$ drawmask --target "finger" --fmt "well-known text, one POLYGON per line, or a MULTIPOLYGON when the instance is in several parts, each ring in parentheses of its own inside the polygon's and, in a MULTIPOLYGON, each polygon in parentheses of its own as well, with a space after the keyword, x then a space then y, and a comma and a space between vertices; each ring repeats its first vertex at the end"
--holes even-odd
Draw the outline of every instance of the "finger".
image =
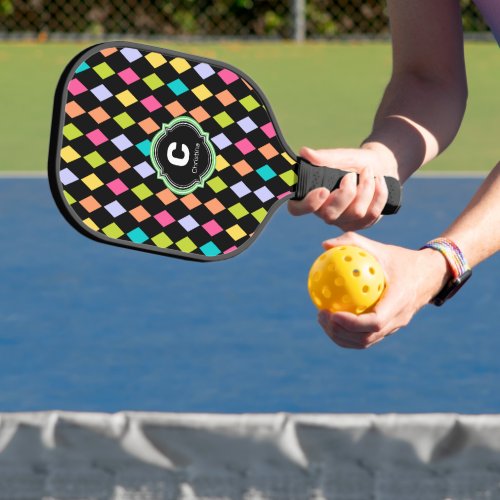
POLYGON ((299 155, 314 165, 326 166, 338 168, 346 168, 350 170, 357 171, 360 169, 360 158, 363 158, 363 152, 358 149, 341 148, 329 149, 313 149, 306 147, 302 147, 299 152, 299 155))
POLYGON ((326 249, 332 248, 336 246, 349 245, 354 245, 361 246, 367 250, 369 250, 370 243, 369 239, 352 231, 348 231, 340 236, 323 241, 322 246, 326 249))
POLYGON ((371 167, 367 167, 360 172, 356 191, 356 195, 352 202, 344 212, 344 218, 347 223, 351 221, 359 221, 364 219, 373 200, 375 191, 375 180, 372 168, 371 167))
POLYGON ((339 188, 332 192, 322 205, 316 212, 316 214, 329 224, 334 224, 349 206, 356 197, 357 187, 357 178, 355 173, 349 173, 343 177, 340 183, 339 188))
POLYGON ((360 349, 366 347, 368 334, 364 336, 359 334, 354 334, 351 332, 344 329, 335 322, 335 314, 328 311, 321 311, 318 316, 318 321, 323 328, 326 334, 336 343, 344 347, 360 349))
POLYGON ((291 214, 297 216, 313 213, 320 209, 320 208, 329 196, 330 192, 325 188, 319 188, 314 190, 309 193, 301 200, 290 200, 288 203, 288 209, 291 214))
POLYGON ((387 202, 388 196, 388 190, 387 185, 383 176, 376 175, 374 179, 374 192, 372 201, 368 209, 365 217, 366 227, 373 225, 379 221, 382 217, 382 212, 387 202))
POLYGON ((354 334, 363 335, 368 335, 378 333, 382 330, 385 325, 383 320, 377 313, 373 312, 358 315, 348 312, 339 312, 335 314, 335 319, 330 320, 335 323, 335 327, 354 334))

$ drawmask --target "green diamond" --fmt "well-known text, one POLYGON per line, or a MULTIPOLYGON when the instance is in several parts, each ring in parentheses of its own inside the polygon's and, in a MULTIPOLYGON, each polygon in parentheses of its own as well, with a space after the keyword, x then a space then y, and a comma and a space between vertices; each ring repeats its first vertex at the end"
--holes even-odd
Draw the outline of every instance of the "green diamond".
POLYGON ((114 119, 122 129, 128 128, 129 127, 135 123, 134 121, 127 112, 124 112, 114 117, 114 119))
POLYGON ((240 103, 244 106, 247 111, 251 111, 256 108, 260 106, 258 102, 255 100, 253 96, 250 95, 240 100, 240 103))
POLYGON ((151 238, 151 239, 156 246, 160 248, 166 248, 170 246, 173 242, 166 234, 162 232, 155 236, 151 238))
POLYGON ((223 112, 218 114, 213 117, 222 128, 224 128, 228 126, 233 123, 234 123, 234 120, 229 116, 227 112, 223 112))
POLYGON ((109 237, 116 239, 122 236, 124 233, 116 223, 113 223, 103 228, 102 231, 109 237))
POLYGON ((237 220, 243 217, 249 213, 247 209, 240 203, 238 203, 229 208, 229 210, 237 220))
POLYGON ((63 191, 65 197, 68 203, 68 204, 72 205, 72 204, 76 203, 76 201, 67 191, 63 191))
POLYGON ((267 214, 267 211, 262 207, 257 210, 253 212, 252 211, 252 216, 260 223, 263 221, 267 214))
POLYGON ((195 244, 193 242, 189 237, 186 237, 176 243, 177 247, 182 251, 186 253, 190 253, 197 248, 195 244))
POLYGON ((101 165, 105 163, 105 161, 100 154, 96 151, 93 152, 83 157, 93 168, 96 168, 101 165))
POLYGON ((93 68, 96 73, 103 79, 107 78, 115 74, 115 72, 106 62, 102 62, 104 63, 99 64, 93 68))
POLYGON ((216 177, 207 181, 207 183, 214 192, 217 193, 227 188, 227 186, 224 182, 220 177, 216 177))
POLYGON ((76 126, 71 123, 69 123, 63 127, 63 134, 68 140, 72 140, 79 137, 83 135, 83 134, 76 126))
POLYGON ((143 183, 133 188, 132 189, 132 190, 137 197, 141 200, 143 200, 149 197, 153 194, 149 188, 143 183))
POLYGON ((282 173, 280 176, 283 181, 290 186, 292 186, 296 184, 298 179, 296 174, 293 170, 289 170, 289 171, 282 173))
POLYGON ((162 80, 154 73, 144 78, 143 81, 153 90, 154 90, 162 86, 163 84, 162 80))

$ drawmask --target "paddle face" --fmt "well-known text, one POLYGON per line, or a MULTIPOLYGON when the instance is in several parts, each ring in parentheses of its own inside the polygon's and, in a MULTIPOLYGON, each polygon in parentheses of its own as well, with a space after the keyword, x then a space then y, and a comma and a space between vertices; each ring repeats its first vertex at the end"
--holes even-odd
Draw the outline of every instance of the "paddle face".
POLYGON ((91 47, 79 55, 69 64, 61 78, 56 92, 49 163, 49 178, 52 192, 59 208, 68 221, 82 233, 99 241, 141 250, 197 260, 218 260, 236 255, 248 246, 278 206, 290 197, 297 181, 295 158, 283 139, 265 96, 247 76, 226 64, 163 49, 126 42, 110 42, 91 47))

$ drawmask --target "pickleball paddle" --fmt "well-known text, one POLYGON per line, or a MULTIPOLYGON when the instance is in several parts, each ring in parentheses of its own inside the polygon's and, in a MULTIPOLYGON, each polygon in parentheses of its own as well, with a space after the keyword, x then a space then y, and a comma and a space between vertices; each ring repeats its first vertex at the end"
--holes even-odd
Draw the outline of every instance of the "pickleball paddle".
MULTIPOLYGON (((278 207, 288 199, 302 199, 310 190, 323 186, 331 190, 336 189, 346 172, 336 169, 312 165, 294 154, 283 138, 266 97, 253 81, 238 69, 224 63, 168 50, 129 42, 107 42, 85 49, 68 64, 59 81, 55 97, 49 158, 49 179, 52 193, 61 212, 72 225, 86 236, 102 242, 156 253, 202 261, 218 260, 237 255, 253 241, 278 207)), ((401 188, 397 179, 385 177, 390 194, 383 214, 395 213, 400 206, 401 188)))

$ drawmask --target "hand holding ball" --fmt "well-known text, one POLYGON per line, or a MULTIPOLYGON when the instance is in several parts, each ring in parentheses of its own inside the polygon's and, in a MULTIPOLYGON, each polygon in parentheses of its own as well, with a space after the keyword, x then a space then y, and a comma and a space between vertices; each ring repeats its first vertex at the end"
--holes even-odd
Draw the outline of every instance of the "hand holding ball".
POLYGON ((331 248, 318 257, 311 267, 308 279, 308 290, 314 304, 320 309, 324 309, 334 312, 346 311, 358 314, 368 312, 378 301, 385 287, 385 281, 383 269, 377 260, 370 253, 363 249, 355 246, 341 246, 331 248))

